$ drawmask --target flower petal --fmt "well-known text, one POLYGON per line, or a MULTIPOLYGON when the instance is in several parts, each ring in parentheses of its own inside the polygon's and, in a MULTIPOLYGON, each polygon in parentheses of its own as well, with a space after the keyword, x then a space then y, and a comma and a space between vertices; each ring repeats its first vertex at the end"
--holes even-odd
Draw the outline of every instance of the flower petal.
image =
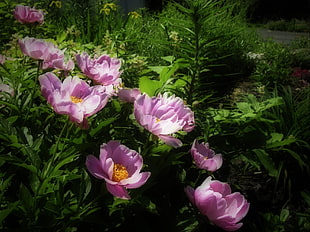
POLYGON ((100 161, 94 156, 92 155, 88 155, 86 159, 86 166, 89 172, 95 177, 99 179, 104 179, 108 177, 106 175, 102 168, 100 161))
POLYGON ((182 146, 182 142, 178 139, 174 137, 167 135, 158 135, 159 138, 165 143, 170 146, 175 147, 175 148, 180 147, 182 146))
POLYGON ((150 177, 151 173, 149 172, 141 172, 143 173, 138 173, 130 178, 126 179, 124 185, 125 183, 125 187, 130 189, 137 188, 138 188, 145 184, 149 177, 150 177))
POLYGON ((123 199, 125 199, 129 200, 130 198, 126 189, 124 186, 117 185, 113 185, 108 183, 106 183, 107 190, 113 195, 116 197, 123 199))

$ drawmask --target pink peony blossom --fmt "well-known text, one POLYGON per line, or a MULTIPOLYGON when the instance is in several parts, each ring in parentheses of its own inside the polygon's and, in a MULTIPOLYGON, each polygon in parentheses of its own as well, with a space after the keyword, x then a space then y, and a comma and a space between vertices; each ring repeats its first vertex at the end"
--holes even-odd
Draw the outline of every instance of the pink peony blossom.
POLYGON ((81 71, 87 76, 93 80, 98 84, 105 85, 112 85, 110 84, 118 85, 121 81, 120 77, 121 73, 119 70, 121 66, 121 63, 119 59, 113 58, 107 55, 103 55, 101 56, 97 59, 90 59, 89 55, 86 53, 81 54, 83 55, 77 55, 76 57, 77 63, 81 71))
POLYGON ((70 71, 74 69, 75 66, 73 60, 69 59, 66 64, 65 60, 64 55, 60 53, 63 51, 58 50, 61 52, 57 54, 58 53, 55 53, 53 58, 52 55, 50 58, 43 62, 42 69, 52 68, 54 69, 58 69, 66 71, 70 71))
POLYGON ((229 185, 216 180, 212 181, 210 176, 202 183, 202 185, 195 189, 189 186, 185 188, 185 191, 190 200, 199 210, 203 215, 207 216, 210 221, 221 228, 227 231, 234 231, 240 228, 243 224, 238 222, 245 217, 248 212, 250 204, 247 201, 239 192, 231 193, 231 189, 229 185))
POLYGON ((195 140, 191 148, 191 153, 193 160, 194 160, 197 167, 203 169, 214 172, 215 171, 219 169, 222 165, 223 161, 222 156, 221 154, 216 154, 213 150, 209 148, 209 144, 207 143, 203 143, 199 144, 197 140, 195 140))
POLYGON ((74 67, 74 62, 70 59, 66 64, 65 61, 64 51, 59 49, 57 46, 52 43, 42 39, 38 39, 29 37, 25 37, 24 39, 20 39, 19 42, 20 47, 23 53, 23 54, 35 59, 42 60, 43 60, 42 69, 52 68, 56 69, 60 69, 68 71, 73 69, 74 67))
POLYGON ((170 135, 176 132, 182 130, 188 132, 192 131, 194 127, 194 114, 189 107, 185 106, 183 100, 177 97, 173 96, 168 97, 167 93, 166 93, 157 97, 152 97, 152 98, 145 94, 142 95, 137 98, 134 103, 134 113, 135 117, 139 124, 149 131, 153 134, 157 136, 167 144, 174 147, 179 147, 183 144, 180 140, 170 135))
POLYGON ((44 15, 42 10, 37 10, 34 8, 28 7, 30 6, 17 5, 13 13, 16 20, 17 20, 21 23, 26 24, 32 24, 36 23, 41 24, 44 22, 44 15))
POLYGON ((120 100, 124 102, 128 102, 133 103, 141 94, 140 90, 136 88, 131 89, 125 88, 119 88, 118 91, 118 96, 120 100))
POLYGON ((102 144, 100 148, 100 155, 99 159, 92 155, 87 156, 86 163, 87 168, 90 173, 96 178, 105 180, 107 189, 110 193, 116 197, 124 199, 130 199, 130 196, 128 195, 127 188, 130 189, 138 188, 146 183, 146 182, 150 176, 151 172, 140 172, 142 168, 143 164, 142 156, 135 151, 130 149, 116 141, 110 141, 106 144, 102 144))
POLYGON ((0 93, 2 92, 10 94, 12 96, 14 96, 14 89, 10 86, 6 84, 0 83, 0 93))
POLYGON ((56 113, 69 115, 71 121, 77 123, 83 127, 88 127, 88 122, 86 118, 93 115, 99 111, 107 104, 110 94, 106 92, 106 87, 102 86, 93 86, 91 87, 84 81, 75 76, 76 77, 67 77, 62 83, 54 73, 50 72, 40 75, 39 79, 41 86, 41 90, 42 94, 52 106, 56 113))
POLYGON ((6 57, 5 56, 0 54, 0 64, 4 64, 6 59, 6 57))

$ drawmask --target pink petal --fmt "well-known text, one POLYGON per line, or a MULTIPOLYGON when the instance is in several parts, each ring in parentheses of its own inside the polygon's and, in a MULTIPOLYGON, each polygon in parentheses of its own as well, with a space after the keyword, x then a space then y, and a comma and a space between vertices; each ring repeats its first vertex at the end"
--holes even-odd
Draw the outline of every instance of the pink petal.
POLYGON ((91 155, 88 155, 86 159, 86 166, 89 172, 95 177, 99 179, 105 179, 107 177, 101 166, 100 162, 95 156, 91 155))
POLYGON ((178 139, 174 137, 167 135, 158 135, 159 138, 165 143, 170 146, 175 147, 175 148, 180 147, 182 146, 182 142, 178 139))
POLYGON ((113 185, 108 183, 106 183, 107 190, 114 196, 122 199, 126 199, 129 200, 130 198, 126 189, 124 186, 117 185, 113 185))
POLYGON ((194 195, 195 191, 192 187, 188 186, 184 189, 184 190, 186 194, 191 202, 191 203, 195 205, 195 197, 194 195))
POLYGON ((135 175, 131 178, 126 179, 126 184, 124 183, 127 188, 131 189, 138 188, 145 184, 149 177, 150 177, 151 173, 149 172, 144 172, 140 173, 137 173, 139 174, 135 175))

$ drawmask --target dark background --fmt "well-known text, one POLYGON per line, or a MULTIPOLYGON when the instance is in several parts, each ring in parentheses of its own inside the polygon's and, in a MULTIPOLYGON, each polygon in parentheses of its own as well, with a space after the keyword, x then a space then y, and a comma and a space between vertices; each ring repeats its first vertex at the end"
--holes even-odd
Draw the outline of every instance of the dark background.
POLYGON ((310 0, 256 0, 253 4, 248 11, 248 17, 253 21, 260 21, 268 19, 274 20, 281 19, 292 19, 294 18, 299 19, 310 20, 310 0))
MULTIPOLYGON (((288 19, 293 19, 293 18, 297 19, 310 20, 310 0, 243 0, 245 4, 249 4, 250 6, 248 10, 248 17, 250 21, 262 21, 267 20, 288 19)), ((165 4, 172 0, 145 0, 146 7, 152 11, 160 11, 165 4)), ((175 0, 175 2, 181 3, 185 0, 175 0)), ((218 0, 222 2, 225 2, 225 0, 218 0)))

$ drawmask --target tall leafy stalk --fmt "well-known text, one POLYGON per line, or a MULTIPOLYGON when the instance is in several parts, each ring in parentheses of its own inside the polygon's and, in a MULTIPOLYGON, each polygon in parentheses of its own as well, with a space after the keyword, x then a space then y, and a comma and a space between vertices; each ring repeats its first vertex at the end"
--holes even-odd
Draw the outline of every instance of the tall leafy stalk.
POLYGON ((191 105, 194 101, 204 101, 203 97, 201 97, 200 91, 202 82, 201 79, 204 74, 209 71, 210 62, 215 59, 210 55, 211 51, 215 49, 216 45, 219 44, 219 37, 215 38, 208 33, 216 28, 216 25, 210 23, 210 21, 214 22, 215 18, 223 14, 226 8, 220 8, 216 5, 219 3, 212 1, 199 0, 197 1, 186 1, 184 6, 180 4, 177 4, 179 10, 187 17, 184 24, 178 23, 178 25, 186 36, 184 37, 186 41, 180 44, 182 56, 183 56, 188 64, 187 72, 189 76, 187 88, 185 90, 187 103, 191 105))

